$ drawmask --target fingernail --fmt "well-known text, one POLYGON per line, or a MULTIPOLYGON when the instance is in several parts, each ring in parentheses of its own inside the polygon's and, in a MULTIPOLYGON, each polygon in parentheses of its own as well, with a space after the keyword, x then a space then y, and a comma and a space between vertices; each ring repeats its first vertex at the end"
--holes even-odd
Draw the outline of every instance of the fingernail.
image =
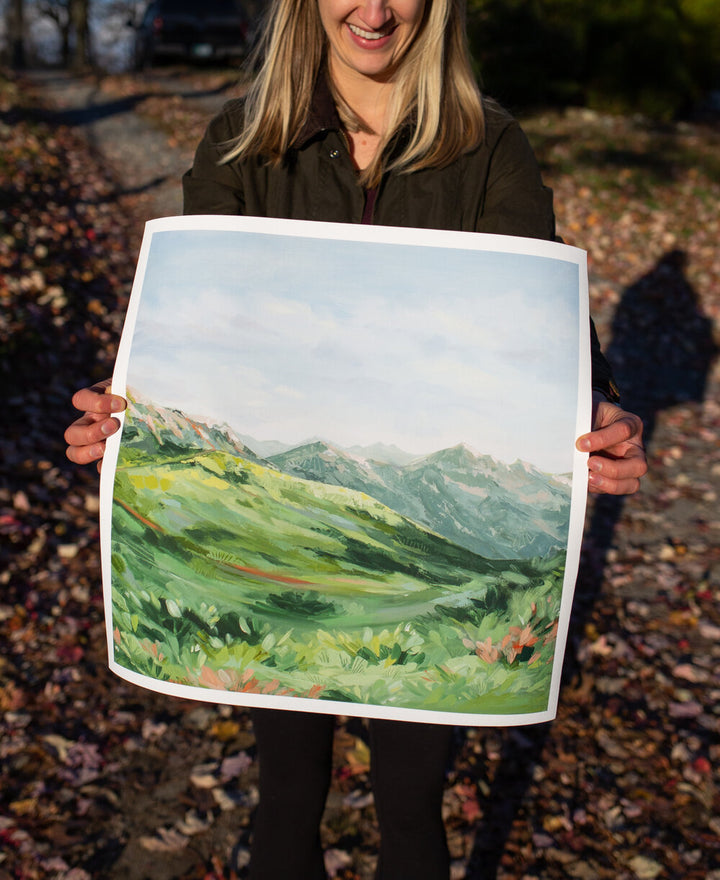
POLYGON ((598 473, 602 472, 603 468, 603 464, 601 460, 597 458, 591 458, 588 462, 588 466, 589 470, 598 473))
POLYGON ((598 474, 591 472, 590 471, 588 481, 591 486, 598 488, 602 486, 603 482, 602 477, 598 474))
POLYGON ((108 419, 102 423, 101 428, 102 433, 107 436, 115 432, 117 427, 116 423, 112 420, 108 419))
POLYGON ((111 411, 116 412, 122 411, 124 409, 124 405, 122 400, 116 397, 114 397, 111 402, 111 411))
POLYGON ((590 450, 591 444, 589 439, 585 438, 578 440, 577 446, 580 451, 586 452, 590 450))

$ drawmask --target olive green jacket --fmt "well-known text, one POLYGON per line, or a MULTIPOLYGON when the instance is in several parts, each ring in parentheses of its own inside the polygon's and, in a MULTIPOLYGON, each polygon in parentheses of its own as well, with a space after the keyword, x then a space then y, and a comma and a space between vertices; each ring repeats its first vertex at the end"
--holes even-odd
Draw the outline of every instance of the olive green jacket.
MULTIPOLYGON (((185 214, 230 214, 317 221, 361 223, 365 204, 365 190, 359 185, 340 120, 325 80, 320 78, 314 95, 312 110, 301 135, 280 166, 272 167, 257 156, 219 165, 229 143, 242 132, 244 100, 230 101, 210 124, 196 152, 193 165, 183 178, 185 214)), ((373 210, 373 224, 501 234, 555 240, 555 226, 551 191, 544 186, 532 149, 518 123, 495 103, 485 101, 485 137, 481 144, 445 168, 405 173, 386 172, 379 187, 373 210)), ((593 385, 613 400, 610 368, 602 355, 594 328, 592 332, 593 385)))

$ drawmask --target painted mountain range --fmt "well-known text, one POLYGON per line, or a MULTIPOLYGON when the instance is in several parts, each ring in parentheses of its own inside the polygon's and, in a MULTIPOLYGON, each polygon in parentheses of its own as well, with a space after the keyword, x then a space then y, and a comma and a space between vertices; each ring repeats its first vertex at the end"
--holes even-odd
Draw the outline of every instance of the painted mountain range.
POLYGON ((346 450, 318 438, 284 450, 282 444, 263 442, 236 433, 228 425, 211 425, 133 395, 134 416, 149 427, 143 438, 134 423, 127 426, 127 439, 133 438, 133 448, 138 452, 182 455, 192 449, 214 449, 252 460, 297 478, 343 487, 365 493, 404 516, 475 553, 491 559, 544 557, 564 547, 567 541, 570 507, 570 479, 566 476, 549 475, 520 460, 509 465, 488 455, 478 455, 463 443, 417 459, 393 446, 354 447, 346 450))

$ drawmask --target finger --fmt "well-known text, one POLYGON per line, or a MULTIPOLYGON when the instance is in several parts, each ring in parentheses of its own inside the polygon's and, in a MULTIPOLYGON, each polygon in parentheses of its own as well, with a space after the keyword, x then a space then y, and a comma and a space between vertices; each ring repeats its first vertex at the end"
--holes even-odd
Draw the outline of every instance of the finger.
POLYGON ((591 472, 589 476, 589 491, 594 494, 625 495, 634 494, 640 487, 640 480, 636 478, 630 478, 618 480, 609 478, 596 473, 591 472))
POLYGON ((87 412, 104 414, 117 413, 123 411, 126 407, 126 402, 124 398, 120 396, 106 393, 100 386, 96 385, 91 388, 85 388, 78 391, 72 396, 72 403, 75 408, 81 411, 87 412))
POLYGON ((93 414, 87 414, 71 424, 64 433, 64 438, 69 447, 79 447, 88 446, 102 442, 117 431, 121 423, 116 419, 103 416, 99 417, 93 414))
POLYGON ((66 450, 66 455, 69 460, 78 465, 84 465, 92 463, 94 461, 101 461, 105 451, 105 442, 82 446, 69 446, 66 450))
POLYGON ((589 475, 588 480, 589 490, 594 493, 600 493, 616 495, 631 494, 635 493, 640 488, 640 478, 646 473, 648 468, 644 450, 640 447, 635 447, 622 458, 614 459, 601 456, 591 456, 588 461, 589 475))
POLYGON ((647 471, 647 461, 643 450, 639 448, 627 453, 625 457, 616 459, 609 458, 599 455, 591 456, 588 461, 588 466, 590 473, 611 480, 640 479, 647 471))
POLYGON ((578 438, 576 446, 579 451, 586 452, 596 452, 604 449, 608 449, 626 442, 641 435, 641 421, 629 415, 621 418, 609 425, 590 432, 578 438))

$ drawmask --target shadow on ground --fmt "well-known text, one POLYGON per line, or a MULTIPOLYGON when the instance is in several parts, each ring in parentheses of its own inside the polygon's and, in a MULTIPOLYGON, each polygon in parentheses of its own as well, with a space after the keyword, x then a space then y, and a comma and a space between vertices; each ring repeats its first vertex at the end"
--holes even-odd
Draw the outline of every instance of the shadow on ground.
MULTIPOLYGON (((686 278, 686 254, 678 249, 665 254, 653 269, 624 290, 612 323, 612 340, 606 352, 621 390, 623 407, 643 417, 646 447, 652 444, 659 414, 677 404, 703 401, 708 377, 718 350, 713 340, 711 320, 703 314, 696 292, 686 278)), ((544 748, 551 729, 551 723, 509 730, 504 738, 502 759, 487 796, 482 802, 483 820, 477 831, 473 851, 469 860, 466 880, 489 880, 495 878, 510 835, 532 781, 535 768, 542 764, 544 748)), ((592 610, 601 593, 609 551, 622 516, 625 502, 624 497, 600 496, 591 505, 583 546, 562 680, 568 683, 578 672, 577 650, 592 610)))

